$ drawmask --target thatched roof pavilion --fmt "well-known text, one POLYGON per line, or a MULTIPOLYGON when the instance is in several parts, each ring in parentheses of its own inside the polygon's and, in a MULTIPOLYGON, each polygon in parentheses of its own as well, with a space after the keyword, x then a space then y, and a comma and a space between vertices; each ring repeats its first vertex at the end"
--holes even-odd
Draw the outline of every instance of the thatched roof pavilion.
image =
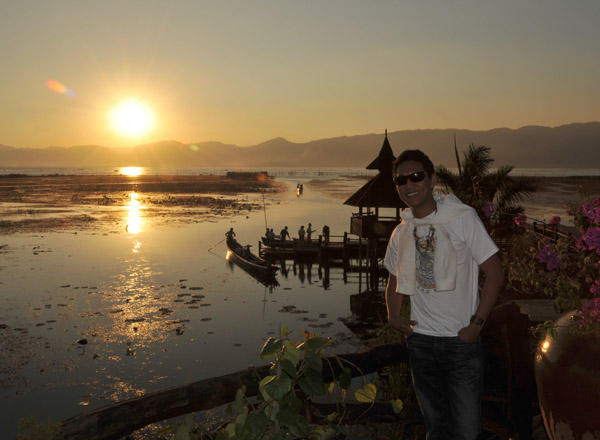
POLYGON ((365 169, 376 169, 380 172, 372 178, 343 204, 359 207, 359 212, 353 215, 351 227, 351 233, 364 238, 388 238, 394 228, 400 221, 400 209, 407 207, 400 198, 393 182, 393 163, 395 158, 388 140, 386 128, 384 142, 378 155, 365 169), (379 217, 379 208, 396 208, 395 217, 379 217))

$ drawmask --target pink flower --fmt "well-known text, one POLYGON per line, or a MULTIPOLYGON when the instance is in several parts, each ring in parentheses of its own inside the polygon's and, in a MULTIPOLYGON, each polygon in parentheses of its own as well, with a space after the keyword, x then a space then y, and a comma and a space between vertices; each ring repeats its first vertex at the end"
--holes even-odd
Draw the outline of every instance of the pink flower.
MULTIPOLYGON (((594 284, 592 284, 590 288, 590 292, 595 295, 600 295, 600 280, 596 279, 598 280, 595 280, 594 284)), ((600 303, 600 297, 598 297, 594 300, 597 301, 600 303)))
POLYGON ((589 301, 583 305, 580 316, 581 318, 581 322, 580 327, 584 327, 594 323, 600 323, 600 298, 596 298, 589 301))
POLYGON ((484 213, 488 219, 489 218, 493 215, 493 214, 495 210, 495 206, 493 202, 489 201, 488 201, 483 209, 484 213))
POLYGON ((559 225, 561 222, 561 217, 559 216, 553 216, 551 219, 549 224, 552 225, 559 225))
POLYGON ((591 220, 593 224, 600 224, 600 198, 596 198, 591 204, 586 203, 582 204, 583 215, 591 220))
POLYGON ((577 247, 586 250, 596 250, 597 255, 600 255, 600 227, 595 228, 589 228, 580 238, 577 244, 577 247))
POLYGON ((515 217, 515 223, 519 226, 523 226, 527 224, 527 218, 525 214, 522 213, 515 217))
POLYGON ((563 267, 563 262, 561 258, 556 250, 549 246, 545 246, 536 254, 535 258, 542 264, 546 263, 547 270, 551 271, 563 267))

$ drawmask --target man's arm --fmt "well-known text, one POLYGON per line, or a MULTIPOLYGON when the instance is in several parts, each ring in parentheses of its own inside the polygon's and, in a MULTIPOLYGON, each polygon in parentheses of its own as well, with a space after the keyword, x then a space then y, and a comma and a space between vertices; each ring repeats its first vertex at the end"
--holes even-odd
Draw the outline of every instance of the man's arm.
MULTIPOLYGON (((496 302, 503 280, 503 273, 501 261, 497 253, 478 266, 485 273, 485 280, 480 297, 480 301, 475 315, 483 320, 487 319, 496 302)), ((475 342, 483 326, 472 322, 470 325, 460 330, 459 335, 465 342, 475 342)))
POLYGON ((411 321, 407 318, 401 316, 401 312, 403 299, 403 295, 396 292, 397 282, 396 276, 394 276, 390 272, 385 292, 386 304, 388 316, 388 321, 391 327, 409 336, 413 331, 411 326, 416 325, 416 321, 411 321))

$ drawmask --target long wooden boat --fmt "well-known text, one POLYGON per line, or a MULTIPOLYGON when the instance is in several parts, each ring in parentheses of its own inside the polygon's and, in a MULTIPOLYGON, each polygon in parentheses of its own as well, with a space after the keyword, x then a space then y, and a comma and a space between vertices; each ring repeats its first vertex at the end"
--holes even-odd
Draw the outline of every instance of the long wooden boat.
POLYGON ((264 246, 286 249, 288 248, 293 250, 294 244, 292 240, 287 240, 281 241, 277 235, 275 239, 270 239, 262 235, 261 240, 261 241, 264 246))
POLYGON ((318 240, 313 240, 309 241, 305 239, 302 243, 298 238, 294 238, 291 240, 281 241, 276 239, 274 240, 270 240, 263 236, 261 238, 261 242, 264 247, 260 254, 269 255, 312 256, 317 257, 320 249, 318 240))
POLYGON ((249 272, 267 277, 273 277, 278 269, 278 267, 251 252, 249 246, 244 246, 235 240, 236 239, 226 240, 228 251, 227 259, 236 263, 236 264, 249 272))

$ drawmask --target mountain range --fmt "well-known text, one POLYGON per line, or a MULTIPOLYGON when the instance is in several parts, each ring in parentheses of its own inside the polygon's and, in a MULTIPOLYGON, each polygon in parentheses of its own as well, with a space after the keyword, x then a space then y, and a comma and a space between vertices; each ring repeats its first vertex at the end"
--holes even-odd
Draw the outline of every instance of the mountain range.
MULTIPOLYGON (((95 145, 37 148, 18 148, 0 145, 0 167, 75 167, 98 166, 107 167, 136 166, 174 168, 217 167, 221 168, 268 167, 344 167, 361 168, 366 166, 377 156, 386 135, 381 133, 350 136, 343 136, 300 143, 291 142, 283 138, 277 138, 252 146, 240 146, 215 142, 203 142, 188 144, 175 141, 164 141, 127 148, 118 148, 95 145)), ((483 131, 460 129, 436 129, 406 130, 391 132, 387 135, 394 154, 398 155, 405 149, 419 148, 429 155, 435 163, 455 167, 454 136, 460 153, 470 144, 490 146, 494 165, 513 165, 518 168, 600 168, 600 122, 566 124, 556 127, 526 126, 518 129, 500 128, 483 131)))

